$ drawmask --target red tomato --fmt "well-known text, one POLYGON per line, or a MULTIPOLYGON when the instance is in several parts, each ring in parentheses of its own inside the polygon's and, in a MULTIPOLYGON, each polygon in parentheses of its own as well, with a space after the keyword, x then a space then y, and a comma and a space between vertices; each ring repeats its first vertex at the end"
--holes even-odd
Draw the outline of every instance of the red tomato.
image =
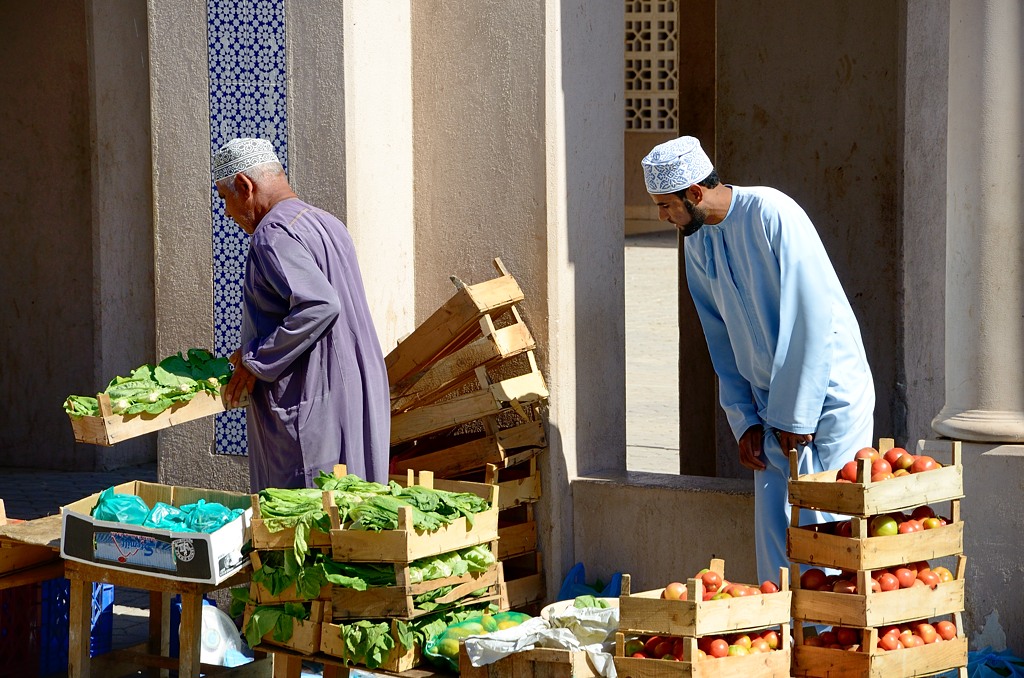
POLYGON ((727 656, 729 653, 729 644, 723 639, 717 638, 711 642, 710 649, 708 653, 713 657, 719 658, 727 656))
POLYGON ((900 583, 898 578, 894 574, 886 572, 879 576, 878 581, 881 592, 890 591, 900 588, 900 583))
POLYGON ((894 574, 898 581, 900 588, 907 588, 911 587, 916 579, 916 572, 909 569, 910 568, 903 567, 896 570, 894 574))
POLYGON ((938 463, 931 457, 924 455, 920 455, 915 459, 910 468, 911 473, 918 473, 933 470, 939 467, 938 463))
POLYGON ((894 447, 886 452, 883 458, 888 462, 893 469, 897 468, 896 463, 900 456, 907 454, 907 450, 899 447, 894 447))
POLYGON ((957 634, 956 625, 949 621, 940 621, 935 625, 938 636, 945 640, 951 640, 955 638, 957 634))
POLYGON ((913 628, 915 634, 921 638, 925 644, 933 644, 938 636, 935 627, 929 623, 924 622, 915 625, 913 628))
POLYGON ((804 589, 813 590, 817 590, 825 583, 827 576, 821 568, 812 568, 805 571, 800 578, 800 587, 804 589))
POLYGON ((872 460, 876 459, 880 457, 879 451, 874 448, 870 447, 866 447, 859 450, 855 453, 854 458, 859 459, 865 458, 874 461, 872 460))
POLYGON ((713 592, 717 592, 723 583, 723 577, 718 573, 710 570, 703 573, 700 578, 701 578, 707 591, 713 592))

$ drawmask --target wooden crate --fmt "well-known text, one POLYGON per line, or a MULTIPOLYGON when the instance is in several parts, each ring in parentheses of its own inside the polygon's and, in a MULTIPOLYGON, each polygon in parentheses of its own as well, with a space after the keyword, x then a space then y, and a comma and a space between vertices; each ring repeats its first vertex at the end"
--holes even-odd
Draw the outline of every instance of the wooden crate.
MULTIPOLYGON (((789 483, 789 500, 792 505, 827 512, 861 516, 877 515, 947 500, 962 498, 964 494, 961 442, 948 440, 946 449, 940 448, 940 443, 921 441, 918 445, 917 454, 927 453, 946 465, 934 470, 871 483, 870 460, 860 460, 858 468, 858 483, 835 483, 836 471, 801 475, 797 472, 797 455, 790 455, 791 479, 789 483)), ((883 454, 894 447, 894 439, 880 439, 878 450, 883 454)))
POLYGON ((542 560, 540 552, 532 552, 511 558, 503 561, 508 604, 510 609, 521 609, 543 601, 546 595, 546 587, 542 565, 542 560))
MULTIPOLYGON (((298 595, 294 584, 275 596, 263 584, 256 582, 250 582, 249 593, 250 601, 258 605, 275 605, 287 602, 309 602, 309 599, 303 598, 298 595)), ((263 567, 263 558, 266 554, 265 550, 262 555, 259 551, 254 550, 248 553, 254 574, 263 567)), ((314 599, 328 602, 331 598, 332 584, 325 584, 321 589, 319 595, 314 599)))
MULTIPOLYGON (((418 475, 418 485, 449 491, 474 493, 490 502, 492 508, 474 515, 472 525, 464 516, 435 531, 427 533, 416 530, 413 526, 411 507, 400 507, 398 529, 378 532, 346 529, 341 525, 337 507, 329 507, 332 524, 330 536, 332 556, 337 561, 368 562, 406 562, 491 542, 497 539, 498 508, 497 486, 459 481, 434 480, 432 473, 423 472, 418 475)), ((413 484, 411 471, 405 479, 397 478, 397 482, 406 486, 413 484)))
MULTIPOLYGON (((273 532, 269 530, 260 512, 259 495, 254 493, 251 502, 253 511, 251 523, 252 539, 252 548, 258 550, 278 550, 293 549, 295 533, 294 527, 289 527, 273 532)), ((307 540, 308 546, 312 549, 327 549, 331 547, 330 534, 311 527, 307 540)))
MULTIPOLYGON (((800 624, 794 630, 795 643, 793 650, 792 675, 801 678, 881 678, 927 676, 959 668, 960 678, 966 678, 968 643, 967 638, 961 635, 949 641, 943 641, 917 647, 885 652, 877 649, 878 633, 876 628, 862 629, 862 647, 872 648, 871 652, 850 651, 803 645, 803 629, 800 624)), ((956 625, 962 635, 962 622, 960 613, 955 613, 956 625)))
MULTIPOLYGON (((400 673, 411 669, 419 665, 422 661, 422 649, 416 644, 411 648, 406 649, 398 641, 399 636, 396 625, 396 620, 391 620, 391 636, 396 644, 378 670, 400 673)), ((345 648, 344 642, 340 636, 340 624, 325 622, 322 626, 319 646, 321 654, 342 659, 345 664, 358 665, 357 658, 349 658, 345 648)))
MULTIPOLYGON (((631 594, 629 575, 623 575, 619 607, 620 611, 619 629, 634 633, 677 636, 702 636, 758 629, 788 623, 790 618, 792 595, 789 589, 789 571, 780 567, 780 591, 775 593, 716 600, 703 600, 704 586, 698 578, 687 580, 687 600, 666 600, 661 598, 663 588, 631 594)), ((724 560, 712 559, 710 569, 724 576, 724 560)))
POLYGON ((771 652, 719 658, 708 657, 697 658, 697 638, 692 636, 684 638, 684 661, 667 661, 659 659, 624 657, 624 633, 616 633, 616 649, 614 662, 619 678, 751 678, 789 676, 791 657, 787 620, 780 635, 781 647, 771 652))
POLYGON ((435 437, 417 442, 417 448, 399 453, 392 459, 392 470, 399 472, 410 470, 434 472, 437 477, 455 477, 484 469, 488 463, 502 468, 517 465, 529 460, 548 447, 542 421, 530 420, 512 427, 491 432, 466 433, 435 437))
POLYGON ((501 527, 499 523, 498 534, 498 559, 505 561, 528 553, 537 552, 537 527, 534 519, 526 522, 501 527))
POLYGON ((460 649, 459 662, 459 675, 463 678, 596 678, 600 675, 584 651, 573 651, 556 649, 540 648, 515 653, 493 663, 480 667, 474 667, 470 661, 463 644, 460 649))
MULTIPOLYGON (((69 415, 76 442, 105 446, 111 446, 124 440, 153 432, 189 421, 213 415, 227 410, 220 393, 214 395, 204 390, 195 394, 191 400, 183 403, 178 403, 159 413, 154 415, 143 412, 131 415, 112 414, 109 397, 105 394, 99 394, 98 400, 101 408, 101 416, 79 416, 69 415)), ((241 400, 240 407, 247 406, 247 396, 241 400)))
MULTIPOLYGON (((321 601, 313 601, 309 620, 295 620, 291 638, 283 643, 273 639, 273 629, 264 635, 259 646, 252 649, 266 649, 260 646, 267 645, 287 648, 303 655, 315 655, 320 649, 323 621, 325 613, 325 603, 321 601)), ((255 608, 253 604, 247 604, 244 615, 243 624, 243 629, 247 626, 255 608)))
POLYGON ((513 305, 509 310, 513 320, 510 324, 496 328, 495 320, 498 316, 487 314, 481 316, 479 322, 480 337, 459 349, 439 359, 427 369, 402 381, 391 388, 391 410, 393 414, 420 407, 440 399, 473 378, 475 371, 482 367, 493 367, 525 352, 536 348, 535 340, 513 305))
POLYGON ((482 367, 476 373, 479 388, 452 398, 393 415, 391 419, 390 442, 393 446, 450 430, 468 423, 495 416, 507 409, 513 409, 520 417, 523 423, 530 421, 530 416, 523 407, 544 403, 549 395, 545 381, 530 352, 532 369, 527 373, 497 381, 491 381, 482 367))
MULTIPOLYGON (((384 359, 390 384, 401 393, 407 388, 408 383, 440 359, 455 352, 480 336, 479 320, 485 315, 497 316, 514 305, 524 300, 525 296, 515 279, 506 273, 497 278, 474 285, 466 285, 456 282, 457 292, 389 353, 384 359)), ((501 268, 497 259, 495 265, 501 268)))
POLYGON ((485 571, 412 584, 408 584, 408 563, 395 564, 398 586, 372 587, 363 591, 337 586, 331 588, 331 621, 353 620, 384 617, 396 619, 409 620, 450 607, 455 607, 466 603, 493 602, 503 611, 509 608, 505 597, 502 564, 497 561, 485 571), (413 597, 453 584, 455 589, 434 601, 440 607, 427 611, 415 607, 413 597), (469 594, 483 588, 489 589, 485 595, 468 599, 469 594))
POLYGON ((912 533, 887 536, 868 537, 868 517, 852 517, 853 537, 845 537, 828 533, 837 523, 803 527, 799 526, 799 507, 793 507, 791 527, 787 531, 787 553, 790 561, 851 571, 877 569, 963 553, 964 526, 960 519, 960 499, 953 499, 951 521, 947 526, 912 533))
POLYGON ((917 586, 885 592, 871 592, 870 574, 867 570, 858 572, 858 590, 866 593, 850 594, 799 589, 799 565, 792 565, 793 587, 793 618, 835 626, 856 627, 879 627, 959 612, 965 610, 965 582, 966 556, 959 556, 954 580, 940 584, 934 589, 924 586, 917 586))

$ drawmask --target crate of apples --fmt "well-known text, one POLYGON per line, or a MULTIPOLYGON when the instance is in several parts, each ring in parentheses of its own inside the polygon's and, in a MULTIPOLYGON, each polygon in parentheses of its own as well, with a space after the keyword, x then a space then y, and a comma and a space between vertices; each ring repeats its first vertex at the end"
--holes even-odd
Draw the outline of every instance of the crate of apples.
POLYGON ((725 577, 724 562, 720 559, 713 559, 711 564, 683 582, 669 582, 664 587, 634 594, 629 593, 629 575, 623 577, 623 589, 619 601, 620 616, 619 623, 620 629, 640 634, 679 636, 706 636, 775 626, 789 621, 792 596, 789 590, 789 574, 787 568, 780 568, 779 582, 765 581, 758 585, 730 581, 725 577))
POLYGON ((961 555, 957 557, 956 575, 944 566, 931 567, 926 560, 872 571, 850 572, 828 575, 821 568, 812 568, 799 575, 794 572, 793 615, 798 618, 829 625, 843 624, 858 627, 877 627, 903 622, 912 619, 964 610, 966 557, 961 555))
POLYGON ((893 439, 881 439, 878 448, 864 448, 858 451, 838 470, 800 475, 796 467, 796 455, 791 455, 791 476, 789 486, 789 502, 795 506, 854 516, 865 516, 905 510, 923 504, 963 498, 962 452, 960 442, 919 443, 917 455, 895 445, 893 439))
POLYGON ((699 637, 687 636, 649 635, 627 638, 620 631, 617 635, 614 661, 619 678, 662 678, 667 676, 708 677, 719 677, 727 675, 742 675, 746 677, 788 675, 790 662, 789 629, 788 623, 779 627, 728 634, 717 634, 699 637))

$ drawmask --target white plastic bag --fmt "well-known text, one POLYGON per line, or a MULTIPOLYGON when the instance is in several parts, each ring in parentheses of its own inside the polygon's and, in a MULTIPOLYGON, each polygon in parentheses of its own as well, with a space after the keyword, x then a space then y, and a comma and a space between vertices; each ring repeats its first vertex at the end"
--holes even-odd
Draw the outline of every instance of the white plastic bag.
POLYGON ((226 657, 230 655, 235 658, 242 653, 244 647, 240 634, 233 621, 226 613, 213 605, 202 605, 201 632, 201 652, 200 659, 202 663, 223 666, 231 666, 235 664, 225 662, 226 657))

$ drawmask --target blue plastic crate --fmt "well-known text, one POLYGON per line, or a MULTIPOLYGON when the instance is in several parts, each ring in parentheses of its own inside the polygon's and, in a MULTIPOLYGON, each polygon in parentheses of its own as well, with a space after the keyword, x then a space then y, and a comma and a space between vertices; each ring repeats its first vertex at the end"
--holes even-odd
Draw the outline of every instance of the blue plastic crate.
MULTIPOLYGON (((39 639, 39 676, 66 672, 68 667, 70 580, 59 578, 43 582, 41 586, 41 623, 39 639)), ((109 584, 93 583, 90 646, 90 656, 96 656, 110 651, 112 647, 114 587, 109 584)))

